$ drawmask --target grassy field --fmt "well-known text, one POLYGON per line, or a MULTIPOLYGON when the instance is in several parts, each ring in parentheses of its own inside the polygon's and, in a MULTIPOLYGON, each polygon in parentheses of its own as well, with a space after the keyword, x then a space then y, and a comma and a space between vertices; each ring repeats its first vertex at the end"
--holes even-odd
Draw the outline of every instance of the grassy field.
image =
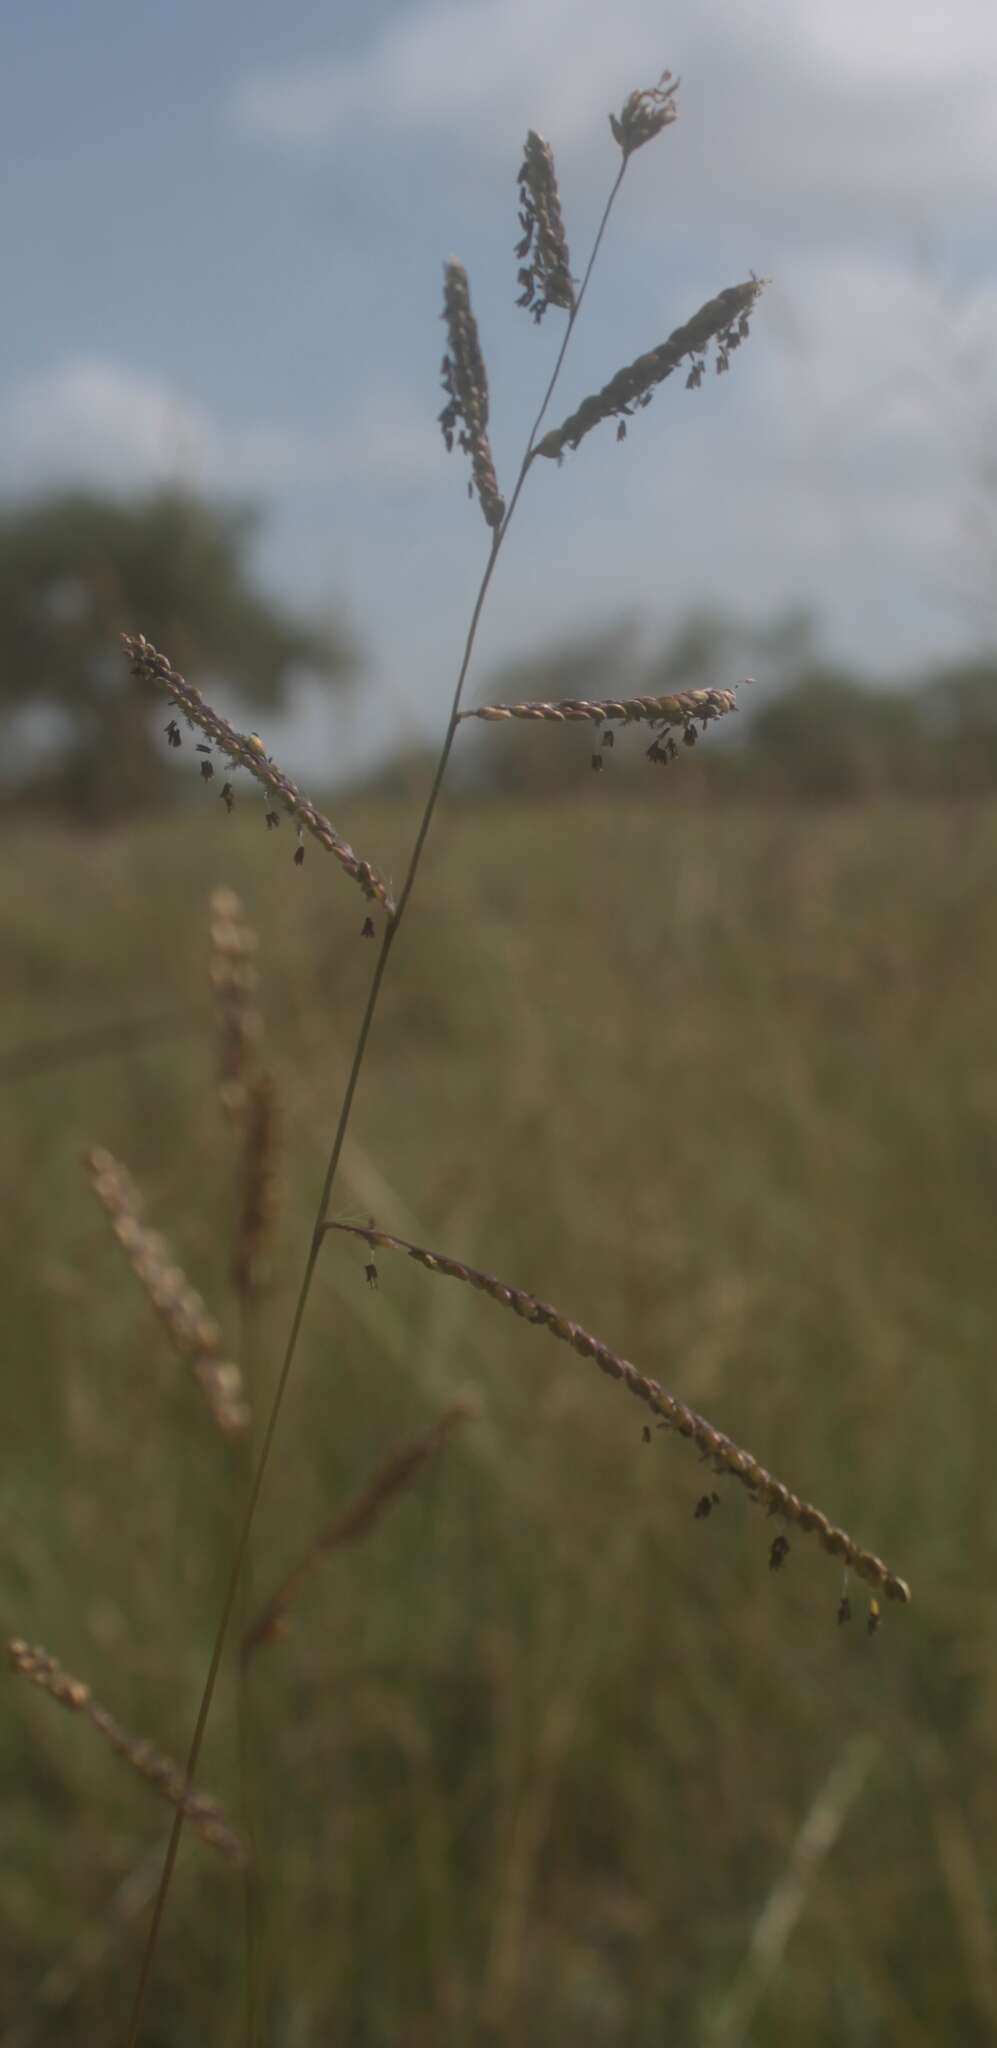
MULTIPOLYGON (((690 2048, 916 2048, 997 2038, 995 1484, 997 1432, 997 808, 726 811, 632 802, 604 776, 558 807, 447 812, 434 836, 374 1033, 333 1213, 416 1238, 544 1295, 696 1406, 910 1580, 915 1598, 870 1637, 861 1585, 850 1626, 836 1625, 841 1569, 801 1535, 779 1574, 766 1569, 774 1525, 734 1486, 706 1521, 693 1511, 710 1478, 687 1443, 642 1432, 643 1411, 583 1360, 472 1292, 383 1253, 374 1292, 359 1242, 333 1237, 325 1252, 257 1529, 252 1578, 261 1595, 392 1445, 431 1423, 457 1390, 476 1389, 482 1406, 364 1544, 331 1559, 302 1596, 287 1639, 259 1652, 251 1685, 266 1912, 267 2042, 277 2048, 459 2048, 475 2043, 690 2048)), ((274 1284, 248 1368, 261 1404, 275 1372, 374 951, 359 936, 363 900, 314 846, 297 872, 287 831, 267 837, 249 801, 232 819, 196 814, 85 842, 39 827, 8 828, 0 923, 7 992, 3 1049, 35 1047, 39 1064, 3 1072, 3 1616, 5 1632, 45 1643, 123 1723, 184 1754, 224 1587, 245 1458, 217 1436, 113 1243, 80 1164, 95 1142, 124 1158, 196 1285, 239 1343, 227 1271, 234 1177, 207 983, 207 896, 219 882, 236 887, 260 933, 263 1010, 282 1103, 284 1197, 274 1284), (81 1035, 128 1018, 168 1019, 160 1035, 100 1053, 81 1035), (77 1053, 47 1066, 44 1047, 79 1034, 77 1053)), ((0 2048, 115 2041, 123 2033, 168 1815, 86 1725, 12 1676, 0 1720, 5 1789, 0 1891, 0 2048)), ((241 1880, 187 1831, 142 2037, 152 2048, 236 2048, 243 2038, 241 1880)), ((231 1669, 209 1732, 202 1784, 239 1809, 231 1669)), ((414 819, 390 808, 344 819, 358 849, 398 876, 414 819)))

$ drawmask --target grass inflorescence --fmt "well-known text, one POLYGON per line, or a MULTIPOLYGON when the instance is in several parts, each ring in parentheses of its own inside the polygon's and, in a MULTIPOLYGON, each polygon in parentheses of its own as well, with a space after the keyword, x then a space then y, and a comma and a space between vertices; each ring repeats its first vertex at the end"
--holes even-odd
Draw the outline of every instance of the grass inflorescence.
POLYGON ((517 277, 522 289, 517 304, 528 309, 537 325, 550 305, 574 312, 576 295, 552 149, 534 130, 528 131, 519 175, 521 239, 514 250, 521 266, 517 277))
POLYGON ((243 1658, 250 1656, 258 1647, 286 1633, 288 1614, 303 1586, 329 1555, 365 1537, 397 1496, 412 1484, 426 1464, 440 1451, 459 1424, 476 1414, 476 1402, 465 1397, 453 1402, 427 1431, 416 1439, 399 1447, 383 1462, 351 1502, 321 1529, 299 1562, 288 1572, 243 1637, 243 1658))
POLYGON ((685 324, 673 331, 665 341, 617 371, 601 390, 587 397, 560 426, 548 432, 538 444, 534 453, 558 461, 566 450, 575 450, 596 425, 614 416, 619 420, 617 439, 625 438, 627 418, 649 404, 657 386, 674 373, 686 357, 693 359, 686 381, 687 388, 695 388, 701 383, 709 343, 716 342, 716 369, 721 374, 729 369, 731 357, 750 333, 750 316, 765 284, 754 276, 743 283, 727 288, 701 307, 685 324))
POLYGON ((130 1174, 107 1149, 95 1146, 87 1155, 86 1164, 93 1192, 110 1221, 113 1234, 178 1355, 189 1361, 216 1425, 227 1435, 239 1435, 249 1426, 250 1414, 239 1366, 219 1357, 222 1340, 220 1325, 208 1312, 202 1299, 173 1258, 164 1235, 149 1229, 143 1221, 141 1197, 130 1174))
POLYGON ((89 1685, 67 1674, 54 1657, 43 1648, 15 1637, 6 1644, 9 1666, 69 1710, 88 1719, 118 1755, 189 1822, 202 1839, 236 1864, 243 1860, 242 1845, 217 1801, 193 1791, 176 1764, 147 1739, 132 1736, 93 1698, 89 1685))
POLYGON ((453 259, 445 266, 443 318, 447 327, 449 345, 442 364, 442 383, 449 398, 439 417, 447 451, 452 451, 455 438, 471 459, 473 482, 486 523, 493 530, 501 526, 505 513, 505 503, 499 491, 488 433, 489 407, 488 379, 471 302, 467 275, 462 264, 453 259))
MULTIPOLYGON (((124 634, 121 639, 135 678, 161 690, 189 724, 203 732, 229 766, 245 768, 262 786, 272 804, 266 815, 269 827, 279 823, 278 805, 292 817, 300 834, 307 833, 332 854, 345 872, 359 885, 367 898, 376 900, 390 913, 393 907, 387 885, 372 864, 360 858, 329 822, 269 757, 258 734, 241 734, 207 704, 198 689, 173 669, 167 657, 152 647, 142 634, 124 634)), ((180 745, 182 735, 175 719, 168 729, 172 745, 180 745)), ((227 801, 231 796, 231 786, 226 782, 221 793, 227 801)), ((210 760, 204 760, 203 767, 211 768, 210 760)), ((304 853, 299 842, 298 854, 304 853)))
MULTIPOLYGON (((189 1751, 183 1769, 122 1730, 52 1658, 18 1638, 8 1647, 12 1666, 68 1708, 87 1716, 117 1751, 174 1805, 175 1817, 144 1948, 127 2044, 136 2048, 184 1821, 236 1859, 244 1853, 219 1808, 192 1790, 233 1620, 241 1634, 241 1781, 252 1867, 247 1898, 248 2048, 256 2048, 262 2005, 253 1945, 264 1922, 265 1869, 246 1781, 255 1755, 248 1688, 253 1651, 282 1633, 303 1585, 326 1559, 366 1535, 475 1409, 467 1399, 448 1402, 434 1423, 390 1453, 310 1542, 259 1608, 249 1604, 251 1539, 318 1267, 336 1231, 364 1243, 373 1294, 378 1250, 401 1252, 426 1270, 456 1279, 554 1336, 627 1390, 662 1429, 691 1441, 712 1476, 693 1513, 705 1522, 720 1501, 711 1479, 735 1478, 756 1505, 817 1545, 884 1599, 906 1605, 910 1589, 891 1567, 765 1468, 753 1453, 550 1302, 470 1264, 377 1228, 332 1220, 330 1210, 390 961, 414 891, 453 746, 464 720, 592 725, 608 745, 615 725, 652 727, 651 760, 661 762, 737 708, 736 689, 720 685, 655 694, 462 705, 480 620, 504 539, 537 455, 557 462, 601 422, 615 417, 621 439, 628 419, 685 362, 687 388, 699 386, 711 346, 720 373, 746 338, 763 283, 755 276, 719 292, 657 346, 618 370, 553 429, 542 429, 617 195, 632 158, 673 124, 678 84, 665 71, 656 86, 632 91, 610 122, 620 161, 580 283, 573 275, 552 148, 533 128, 528 132, 519 173, 519 302, 538 323, 552 306, 566 314, 559 351, 507 498, 500 488, 490 438, 489 380, 465 267, 454 258, 444 266, 443 439, 470 457, 469 495, 476 496, 489 534, 489 553, 474 597, 439 755, 397 897, 374 862, 362 857, 268 755, 260 736, 236 731, 140 632, 123 635, 133 677, 169 701, 168 744, 182 745, 181 722, 200 733, 201 777, 213 784, 216 757, 227 772, 218 796, 229 812, 235 799, 230 774, 243 768, 263 790, 270 831, 287 815, 296 829, 295 863, 302 864, 306 836, 317 841, 384 916, 317 1203, 308 1228, 302 1271, 271 1399, 252 1438, 250 1404, 237 1366, 221 1361, 221 1330, 157 1233, 147 1229, 136 1185, 114 1155, 100 1147, 87 1154, 92 1187, 130 1264, 177 1352, 190 1362, 222 1430, 248 1436, 235 1537, 189 1751)), ((211 906, 212 981, 218 1018, 220 1100, 238 1143, 230 1275, 248 1361, 260 1352, 259 1294, 268 1274, 274 1222, 277 1092, 273 1074, 261 1064, 256 935, 236 895, 216 890, 211 906)), ((491 1957, 490 1993, 500 2005, 517 1907, 508 1907, 491 1957)), ((770 1542, 769 1568, 778 1573, 790 1550, 782 1529, 770 1542)), ((879 1598, 872 1598, 869 1633, 880 1625, 879 1598)), ((525 1825, 517 1833, 515 1864, 530 1836, 525 1825)), ((411 1356, 403 1334, 398 1341, 399 1361, 411 1356)), ((557 1565, 545 1557, 535 1570, 551 1574, 557 1565)), ((838 1620, 851 1613, 843 1591, 838 1620)), ((369 918, 363 934, 379 937, 369 918)))
MULTIPOLYGON (((536 1296, 455 1259, 370 1227, 332 1221, 325 1227, 362 1239, 372 1250, 383 1249, 402 1252, 428 1270, 461 1281, 509 1309, 527 1323, 541 1326, 643 1402, 665 1427, 694 1442, 714 1470, 741 1481, 753 1499, 806 1534, 814 1534, 823 1549, 891 1599, 906 1604, 910 1598, 910 1588, 877 1555, 859 1546, 852 1537, 767 1471, 758 1459, 569 1317, 536 1296)), ((786 1538, 777 1538, 770 1561, 776 1569, 786 1555, 786 1538)))

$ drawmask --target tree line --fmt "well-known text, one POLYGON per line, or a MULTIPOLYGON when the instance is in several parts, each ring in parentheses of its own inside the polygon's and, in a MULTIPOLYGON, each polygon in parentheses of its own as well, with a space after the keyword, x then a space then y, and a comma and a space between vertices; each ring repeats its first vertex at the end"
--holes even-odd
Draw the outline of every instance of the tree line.
MULTIPOLYGON (((357 651, 342 621, 308 621, 263 592, 251 566, 259 516, 250 506, 220 506, 180 491, 161 491, 129 504, 83 491, 61 494, 0 514, 0 691, 7 715, 5 767, 9 799, 48 804, 81 824, 125 817, 176 795, 155 713, 128 676, 117 635, 136 624, 202 685, 223 679, 262 714, 287 705, 297 676, 318 674, 341 689, 361 668, 357 651)), ((826 659, 808 615, 794 612, 759 628, 716 610, 693 613, 651 645, 632 620, 609 621, 602 630, 544 645, 486 675, 472 702, 651 695, 735 683, 748 665, 756 679, 739 690, 739 711, 666 768, 645 758, 651 736, 643 725, 619 732, 611 751, 600 749, 590 726, 469 725, 455 759, 455 787, 521 797, 571 791, 595 761, 615 776, 642 777, 649 791, 661 774, 675 800, 770 797, 834 803, 908 794, 964 798, 997 789, 997 648, 885 680, 826 659)), ((420 784, 424 766, 417 748, 384 763, 371 781, 384 795, 420 784)))

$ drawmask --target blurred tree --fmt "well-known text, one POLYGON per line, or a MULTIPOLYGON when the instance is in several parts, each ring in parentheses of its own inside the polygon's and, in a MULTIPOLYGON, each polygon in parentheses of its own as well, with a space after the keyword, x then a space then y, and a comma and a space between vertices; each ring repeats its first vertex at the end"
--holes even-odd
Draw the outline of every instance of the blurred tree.
POLYGON ((843 671, 822 665, 800 675, 796 682, 761 706, 751 721, 750 740, 764 778, 791 794, 822 800, 850 800, 894 790, 908 792, 918 786, 923 771, 924 745, 917 703, 907 691, 871 687, 843 671))
POLYGON ((782 688, 817 662, 816 631, 813 615, 806 609, 790 609, 767 622, 754 622, 712 607, 693 609, 681 619, 670 638, 658 647, 645 671, 641 688, 644 693, 659 694, 678 689, 731 685, 748 672, 758 677, 760 689, 782 688))
POLYGON ((948 793, 969 794, 997 786, 997 656, 983 655, 938 669, 926 679, 920 696, 925 728, 933 740, 936 759, 935 780, 943 780, 948 793))
POLYGON ((163 711, 132 683, 117 640, 122 629, 142 631, 194 680, 207 669, 233 678, 241 693, 262 704, 278 703, 296 665, 341 679, 352 662, 348 641, 334 628, 306 625, 253 588, 246 560, 259 517, 250 506, 219 507, 181 491, 166 491, 128 503, 78 491, 8 511, 0 517, 0 700, 9 711, 27 713, 37 736, 57 741, 55 770, 46 773, 40 790, 82 821, 129 813, 157 793, 165 762, 154 733, 163 711))

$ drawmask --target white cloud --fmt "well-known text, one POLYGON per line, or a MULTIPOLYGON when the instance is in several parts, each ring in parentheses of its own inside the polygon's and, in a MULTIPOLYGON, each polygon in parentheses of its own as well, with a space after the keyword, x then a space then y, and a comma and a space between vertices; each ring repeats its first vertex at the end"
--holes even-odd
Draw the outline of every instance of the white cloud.
POLYGON ((523 101, 527 69, 532 80, 551 88, 546 100, 574 106, 584 95, 585 66, 573 65, 570 92, 558 87, 544 59, 558 29, 568 36, 573 15, 588 11, 571 0, 543 0, 536 8, 536 32, 528 24, 520 0, 481 0, 472 8, 463 0, 449 0, 398 15, 364 53, 348 59, 307 61, 249 75, 236 88, 229 107, 235 123, 246 131, 274 141, 313 146, 365 134, 373 151, 385 127, 424 133, 445 125, 485 146, 499 138, 508 146, 509 121, 515 122, 523 101))
POLYGON ((834 643, 857 659, 905 663, 972 635, 994 581, 995 507, 981 465, 997 453, 997 287, 988 286, 959 305, 933 275, 868 253, 844 252, 800 262, 789 289, 772 289, 754 314, 752 336, 723 381, 686 395, 675 377, 632 423, 624 448, 597 446, 599 430, 583 443, 567 472, 574 501, 599 496, 598 529, 591 511, 583 515, 583 560, 572 562, 577 584, 608 611, 614 599, 646 609, 651 593, 675 617, 692 601, 709 600, 752 614, 807 600, 827 624, 834 643), (971 521, 979 534, 975 557, 965 541, 971 521))
POLYGON ((332 452, 336 476, 373 486, 406 489, 414 485, 443 486, 449 481, 438 423, 422 408, 407 404, 398 394, 376 393, 360 403, 354 423, 336 438, 332 452))
MULTIPOLYGON (((924 217, 989 218, 997 154, 997 128, 992 113, 997 74, 997 11, 990 0, 950 0, 947 6, 884 0, 758 0, 749 8, 708 0, 676 0, 665 22, 654 0, 477 0, 433 0, 393 16, 360 54, 339 60, 315 59, 248 75, 236 86, 227 111, 241 131, 271 142, 309 148, 341 144, 377 149, 383 136, 450 139, 466 167, 506 165, 527 125, 536 124, 553 140, 562 168, 585 180, 605 172, 608 108, 634 85, 651 84, 664 61, 683 74, 687 119, 666 143, 676 173, 673 225, 683 232, 710 212, 755 223, 760 240, 777 221, 803 232, 838 209, 860 208, 852 230, 863 235, 877 207, 916 222, 924 217)), ((661 180, 633 180, 644 187, 643 205, 661 207, 661 180)))
POLYGON ((308 482, 365 481, 380 488, 409 488, 414 481, 428 484, 445 476, 439 435, 397 396, 389 393, 370 399, 345 429, 311 436, 269 426, 227 427, 165 381, 106 359, 81 358, 15 386, 0 402, 0 472, 13 492, 81 484, 123 492, 171 484, 212 492, 265 493, 308 482))
POLYGON ((258 488, 297 478, 311 457, 305 439, 270 429, 225 432, 205 410, 164 381, 105 359, 79 358, 41 376, 24 380, 0 402, 0 464, 9 488, 20 490, 83 482, 118 491, 175 482, 203 488, 258 488))

